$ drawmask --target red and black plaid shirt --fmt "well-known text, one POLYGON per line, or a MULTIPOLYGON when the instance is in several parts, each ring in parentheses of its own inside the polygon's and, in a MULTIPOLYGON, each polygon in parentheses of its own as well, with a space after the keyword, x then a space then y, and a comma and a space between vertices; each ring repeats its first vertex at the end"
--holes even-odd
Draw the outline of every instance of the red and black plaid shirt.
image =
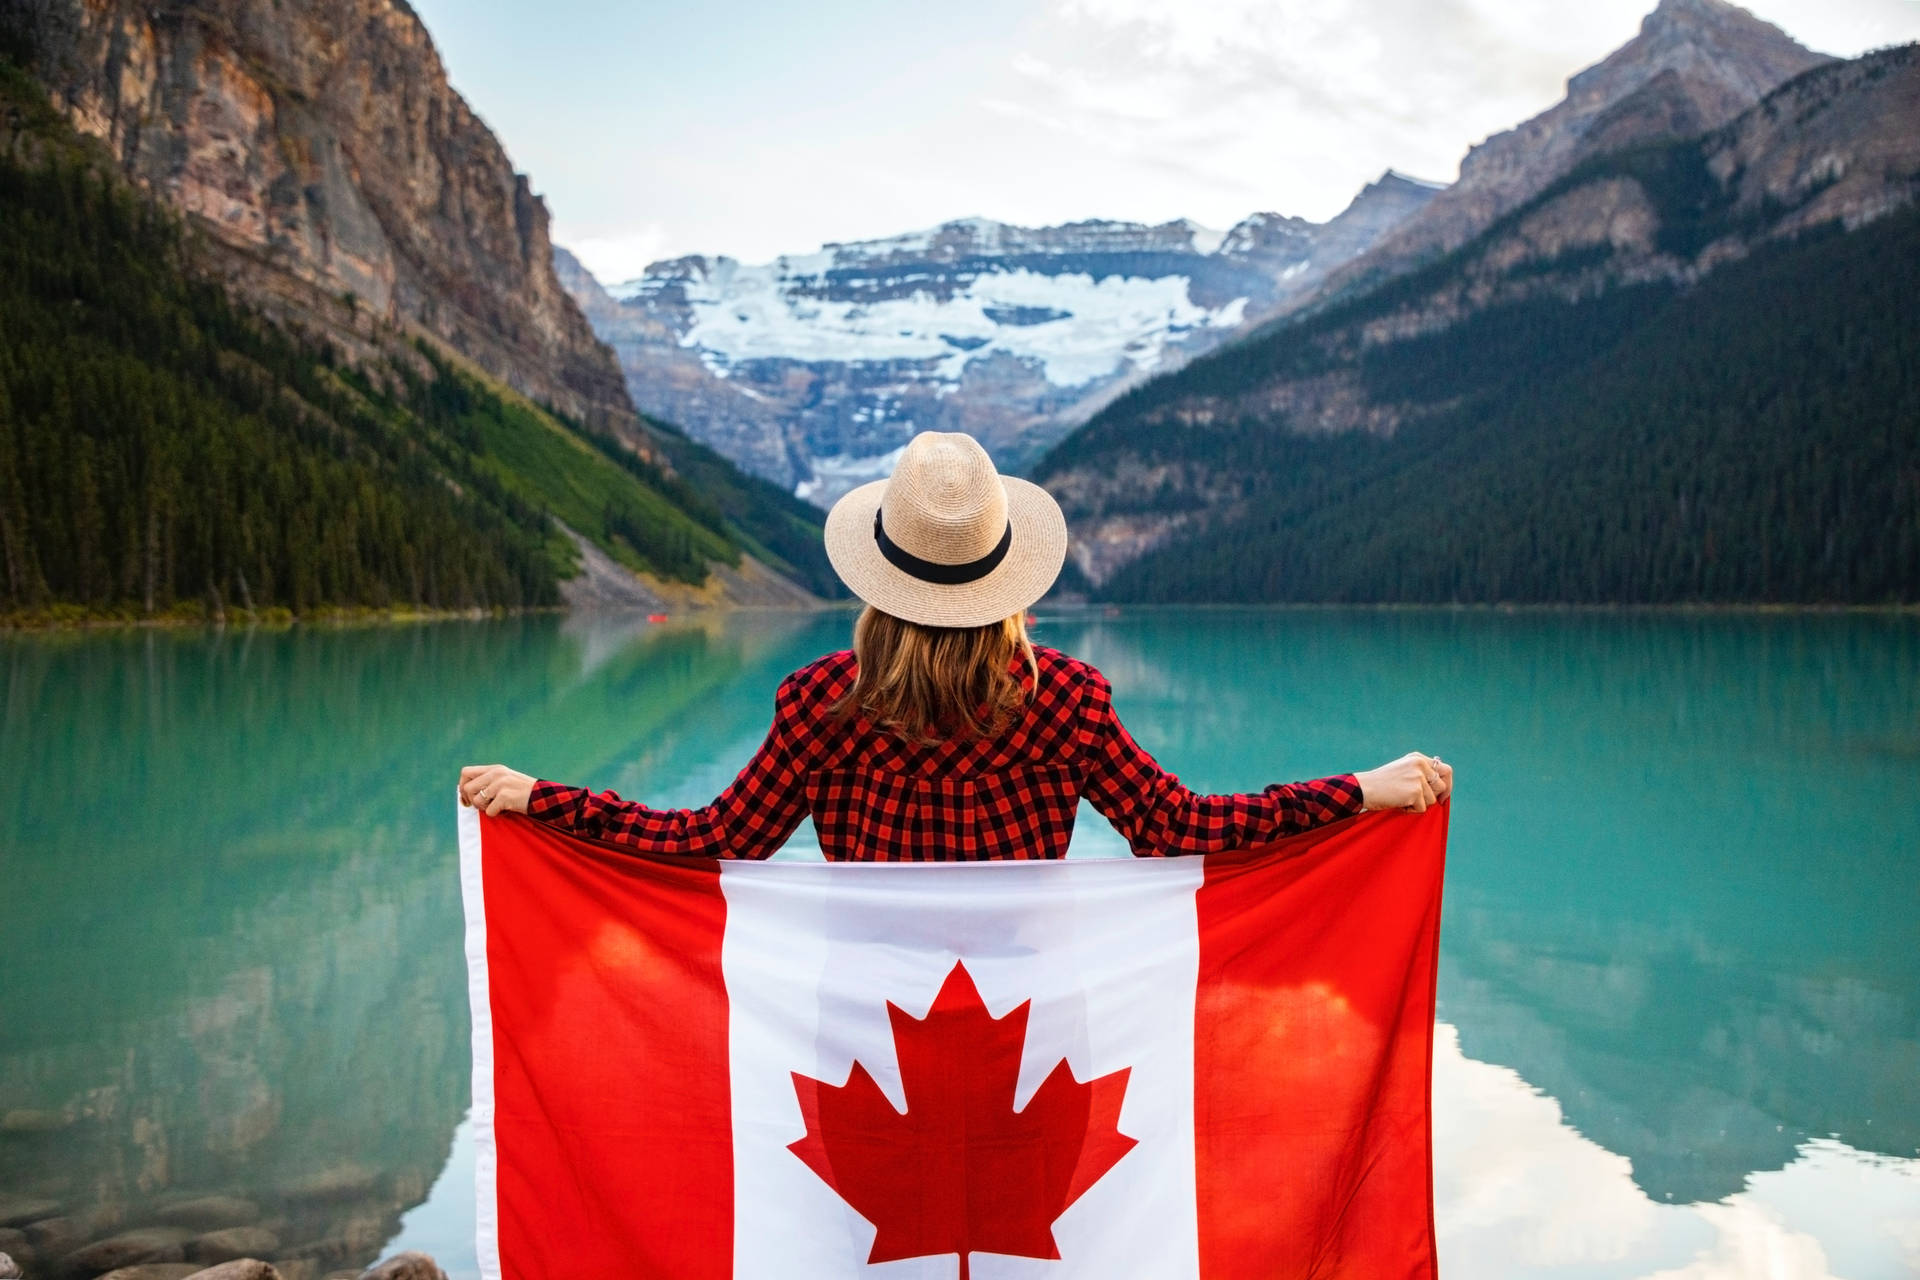
POLYGON ((1361 812, 1363 795, 1353 775, 1268 787, 1258 794, 1203 796, 1190 791, 1134 742, 1113 711, 1108 681, 1094 667, 1048 648, 1037 648, 1038 688, 1021 660, 1021 682, 1031 692, 1021 716, 998 737, 914 745, 872 727, 864 718, 838 719, 829 711, 853 683, 857 664, 850 650, 828 655, 790 675, 779 687, 773 724, 763 745, 730 786, 711 805, 695 810, 657 810, 604 793, 542 780, 532 788, 528 815, 571 832, 658 853, 763 859, 779 849, 806 815, 812 814, 823 853, 829 860, 884 861, 1060 858, 1066 853, 1080 797, 1089 799, 1142 856, 1201 854, 1257 845, 1361 812))

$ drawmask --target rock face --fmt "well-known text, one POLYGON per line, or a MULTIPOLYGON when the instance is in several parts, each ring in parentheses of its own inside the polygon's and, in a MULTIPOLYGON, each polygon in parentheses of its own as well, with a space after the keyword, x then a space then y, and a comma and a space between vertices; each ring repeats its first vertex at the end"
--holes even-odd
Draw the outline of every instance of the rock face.
POLYGON ((1831 59, 1806 49, 1776 27, 1723 0, 1661 0, 1634 38, 1597 64, 1569 78, 1566 98, 1541 114, 1470 149, 1460 165, 1460 179, 1328 280, 1326 292, 1336 292, 1384 279, 1462 245, 1590 157, 1638 143, 1696 135, 1733 119, 1785 81, 1831 59))
POLYGON ((882 240, 834 244, 758 266, 696 255, 653 264, 639 279, 605 289, 563 250, 556 255, 560 276, 598 332, 617 352, 636 406, 681 426, 743 466, 825 506, 846 489, 890 470, 897 449, 920 429, 967 430, 983 440, 1005 467, 1029 459, 1131 384, 1181 363, 1312 288, 1434 197, 1435 187, 1388 173, 1327 224, 1257 213, 1224 233, 1179 221, 1156 226, 1099 220, 1036 229, 972 218, 882 240))
POLYGON ((329 319, 330 309, 351 293, 348 316, 369 314, 443 343, 529 396, 608 429, 629 430, 634 420, 616 366, 553 273, 546 207, 449 80, 424 26, 403 0, 289 0, 269 6, 246 0, 33 0, 38 71, 71 122, 109 146, 127 175, 192 217, 217 248, 219 265, 251 300, 311 327, 330 327, 349 350, 365 336, 362 326, 329 319))
POLYGON ((1250 514, 1247 503, 1260 477, 1213 463, 1206 440, 1212 427, 1257 428, 1279 435, 1368 431, 1383 435, 1450 408, 1452 391, 1425 393, 1365 377, 1368 355, 1433 335, 1500 307, 1543 300, 1573 304, 1624 286, 1658 282, 1685 288, 1763 246, 1817 227, 1856 228, 1920 200, 1920 45, 1907 45, 1842 63, 1829 61, 1786 83, 1748 111, 1697 137, 1595 157, 1577 176, 1536 195, 1440 264, 1400 279, 1392 290, 1269 331, 1247 347, 1216 353, 1206 369, 1173 374, 1094 420, 1042 462, 1037 472, 1066 508, 1074 537, 1070 554, 1087 579, 1099 586, 1130 561, 1187 534, 1250 514))

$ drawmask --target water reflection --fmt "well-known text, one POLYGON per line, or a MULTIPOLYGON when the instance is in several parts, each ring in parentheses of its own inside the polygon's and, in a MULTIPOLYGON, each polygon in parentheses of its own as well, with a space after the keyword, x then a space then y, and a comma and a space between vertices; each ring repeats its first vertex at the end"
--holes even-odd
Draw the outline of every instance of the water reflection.
POLYGON ((552 772, 591 771, 610 756, 646 756, 662 722, 688 716, 780 636, 777 626, 742 633, 549 620, 358 631, 30 638, 0 644, 0 766, 12 780, 0 825, 0 1219, 60 1211, 0 1248, 48 1256, 122 1230, 158 1225, 180 1238, 234 1224, 260 1227, 290 1279, 369 1262, 439 1175, 467 1103, 467 1022, 458 889, 449 858, 453 769, 478 755, 545 761, 552 772))
MULTIPOLYGON (((1099 663, 1134 734, 1196 787, 1234 789, 1372 763, 1414 745, 1441 752, 1461 769, 1442 958, 1443 1047, 1436 1066, 1441 1224, 1451 1271, 1476 1276, 1893 1276, 1920 1268, 1920 940, 1912 889, 1920 815, 1909 794, 1920 751, 1920 621, 1880 617, 1220 611, 1042 619, 1041 638, 1099 663)), ((299 1273, 365 1262, 396 1234, 456 1261, 473 1213, 458 1127, 466 1105, 466 1016, 449 814, 452 768, 480 757, 668 803, 701 803, 725 785, 764 732, 779 677, 846 638, 847 617, 655 627, 629 619, 537 619, 396 629, 0 639, 0 960, 0 1209, 25 1197, 58 1201, 74 1239, 156 1220, 181 1196, 242 1191, 299 1273)), ((1085 811, 1074 853, 1119 853, 1118 837, 1085 811)))
POLYGON ((1635 1180, 1630 1161, 1569 1125, 1559 1104, 1510 1069, 1463 1056, 1458 1029, 1441 1024, 1435 1054, 1436 1223, 1447 1272, 1487 1280, 1527 1277, 1646 1277, 1664 1280, 1892 1280, 1920 1271, 1920 1161, 1869 1156, 1831 1138, 1801 1143, 1783 1169, 1751 1176, 1718 1203, 1665 1202, 1649 1196, 1635 1180))

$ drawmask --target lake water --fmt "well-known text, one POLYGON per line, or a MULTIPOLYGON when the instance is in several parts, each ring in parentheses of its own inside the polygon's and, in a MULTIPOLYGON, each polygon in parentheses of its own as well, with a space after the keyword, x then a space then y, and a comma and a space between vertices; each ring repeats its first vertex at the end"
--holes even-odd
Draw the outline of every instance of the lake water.
MULTIPOLYGON (((1135 736, 1193 786, 1224 791, 1363 767, 1416 747, 1441 754, 1459 769, 1443 933, 1435 1087, 1437 1207, 1443 1266, 1455 1278, 1868 1279, 1920 1275, 1920 620, 1912 616, 1295 610, 1043 616, 1036 637, 1100 665, 1135 736)), ((666 804, 702 803, 727 782, 761 737, 781 675, 845 640, 851 618, 836 614, 655 626, 637 620, 540 618, 395 628, 0 638, 0 1218, 38 1217, 27 1233, 50 1248, 155 1221, 226 1222, 252 1211, 205 1197, 238 1194, 256 1205, 293 1280, 422 1246, 459 1278, 473 1275, 467 1024, 451 786, 460 763, 492 760, 666 804)), ((1095 813, 1083 809, 1075 855, 1112 856, 1123 846, 1095 813)), ((790 856, 816 856, 805 826, 790 856)))

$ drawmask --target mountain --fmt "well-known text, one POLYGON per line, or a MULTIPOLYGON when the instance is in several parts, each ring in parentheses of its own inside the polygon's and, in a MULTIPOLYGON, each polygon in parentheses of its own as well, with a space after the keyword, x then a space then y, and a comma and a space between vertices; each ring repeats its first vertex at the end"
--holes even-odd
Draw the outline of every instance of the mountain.
POLYGON ((343 607, 458 608, 617 603, 657 608, 712 602, 807 603, 799 582, 830 584, 813 511, 632 408, 613 360, 554 276, 544 208, 447 81, 418 20, 399 2, 139 6, 42 0, 0 13, 0 297, 0 612, 15 616, 217 614, 230 607, 303 613, 343 607))
POLYGON ((1121 398, 1043 460, 1036 472, 1068 508, 1078 569, 1107 596, 1126 599, 1910 601, 1920 597, 1920 398, 1910 373, 1920 362, 1920 46, 1906 46, 1805 72, 1729 123, 1693 139, 1642 144, 1589 159, 1443 258, 1219 351, 1121 398))
POLYGON ((367 319, 421 331, 520 392, 599 428, 627 430, 634 419, 617 371, 551 271, 547 209, 486 126, 452 87, 423 23, 402 0, 303 0, 266 6, 251 0, 35 0, 36 71, 73 127, 106 143, 124 176, 195 218, 222 273, 255 304, 311 324, 320 319, 343 345, 361 345, 367 319), (355 303, 344 317, 331 304, 350 292, 355 303))
POLYGON ((555 251, 559 275, 600 336, 615 348, 635 404, 675 423, 748 469, 824 505, 855 484, 889 472, 896 450, 920 429, 969 430, 1009 468, 1029 459, 1125 387, 1214 346, 1254 314, 1265 314, 1320 282, 1434 197, 1434 187, 1389 172, 1325 225, 1260 213, 1221 233, 1182 220, 1157 226, 1097 220, 1036 229, 972 218, 881 240, 840 243, 759 265, 697 255, 652 264, 639 278, 605 289, 564 250, 555 251))
POLYGON ((1601 62, 1569 78, 1566 96, 1547 111, 1468 150, 1456 182, 1331 277, 1319 293, 1293 298, 1296 306, 1394 276, 1463 244, 1589 158, 1635 144, 1697 135, 1732 120, 1783 82, 1830 59, 1801 46, 1779 29, 1725 0, 1661 0, 1633 38, 1601 62))

